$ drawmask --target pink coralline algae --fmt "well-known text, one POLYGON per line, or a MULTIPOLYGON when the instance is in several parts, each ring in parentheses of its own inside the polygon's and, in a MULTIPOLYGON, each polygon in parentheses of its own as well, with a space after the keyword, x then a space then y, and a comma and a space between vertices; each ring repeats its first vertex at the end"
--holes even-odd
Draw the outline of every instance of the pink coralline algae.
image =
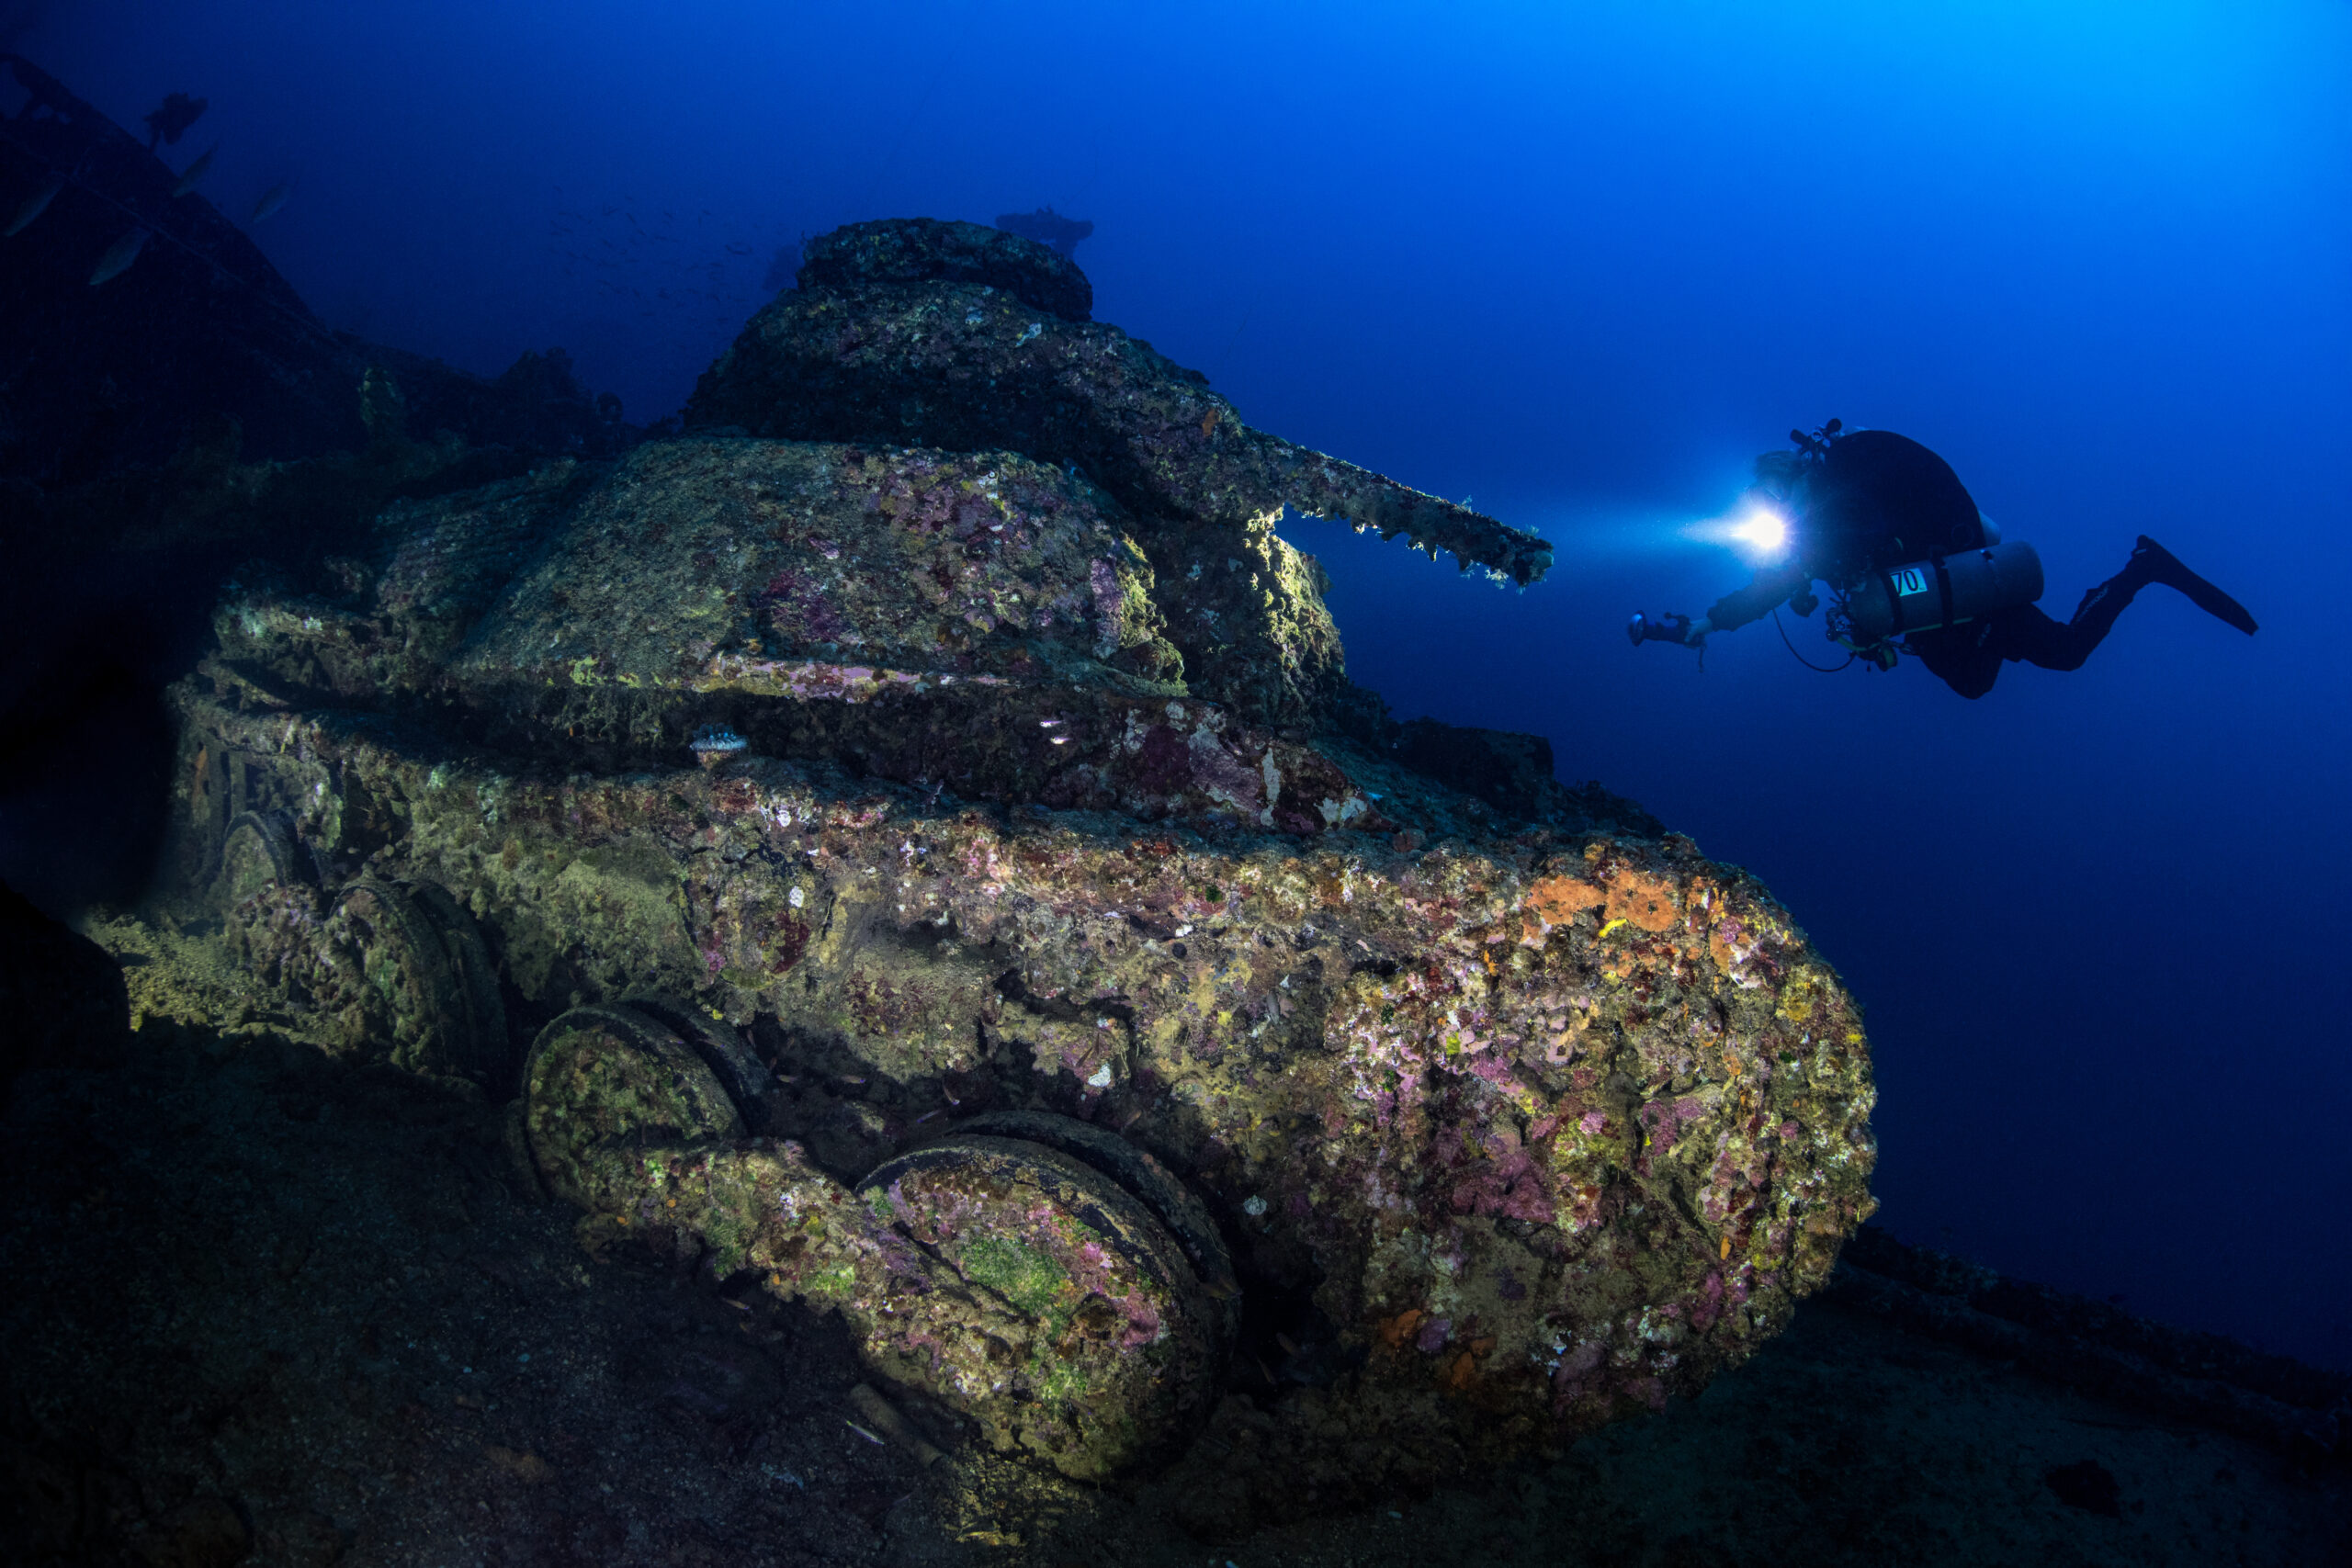
POLYGON ((1651 1145, 1662 1149, 1670 1149, 1679 1141, 1684 1125, 1708 1119, 1711 1109, 1697 1099, 1686 1097, 1676 1100, 1649 1102, 1642 1108, 1640 1118, 1651 1145))
POLYGON ((1438 1159, 1456 1173, 1448 1201, 1453 1213, 1495 1215, 1532 1224, 1550 1224, 1557 1215, 1537 1157, 1544 1150, 1523 1147, 1517 1128, 1503 1122, 1469 1134, 1479 1142, 1465 1147, 1464 1128, 1449 1125, 1439 1132, 1435 1150, 1438 1159))
POLYGON ((777 572, 761 592, 772 627, 790 641, 797 643, 826 643, 840 640, 846 626, 842 617, 807 574, 788 568, 777 572))
POLYGON ((401 504, 384 544, 407 577, 328 603, 249 587, 220 607, 218 650, 178 692, 188 751, 176 877, 190 906, 234 931, 258 985, 339 1051, 380 1055, 368 977, 418 975, 407 1061, 512 1059, 493 1003, 573 1029, 578 1094, 613 1050, 595 1020, 639 998, 728 1062, 757 1040, 788 1090, 743 1097, 745 1133, 707 1158, 789 1172, 808 1214, 788 1224, 770 1187, 745 1222, 598 1141, 546 1156, 548 1179, 639 1213, 646 1181, 698 1211, 728 1258, 759 1257, 767 1285, 854 1319, 876 1374, 921 1386, 1019 1450, 1092 1476, 1152 1455, 1209 1486, 1244 1438, 1283 1456, 1255 1507, 1366 1497, 1509 1461, 1701 1387, 1781 1330, 1871 1207, 1871 1060, 1857 1002, 1768 890, 1597 786, 1565 788, 1530 738, 1397 724, 1347 676, 1319 567, 1274 533, 1280 505, 1300 499, 1533 581, 1548 558, 1539 539, 1246 428, 1203 383, 1113 329, 1057 316, 1014 292, 1023 243, 922 224, 862 227, 828 251, 820 283, 763 310, 695 394, 715 428, 506 488, 401 504), (971 1130, 993 1115, 1052 1113, 1099 1141, 1047 1157, 971 1130), (1244 1302, 1298 1349, 1228 1359, 1244 1302), (428 562, 479 561, 462 601, 424 593, 428 562), (1228 1280, 1178 1239, 1190 1212, 1233 1253, 1228 1280), (686 767, 684 738, 718 729, 741 739, 722 768, 686 767), (1188 1347, 1160 1384, 1125 1349, 1188 1347), (1098 1235, 1079 1222, 1125 1193, 1135 1213, 1098 1235), (1063 1342, 1115 1400, 1059 1375, 1063 1342), (1057 1192, 1049 1224, 1006 1194, 1057 1192), (1032 1346, 1011 1371, 989 1344, 1032 1346), (316 867, 366 868, 323 889, 316 867))

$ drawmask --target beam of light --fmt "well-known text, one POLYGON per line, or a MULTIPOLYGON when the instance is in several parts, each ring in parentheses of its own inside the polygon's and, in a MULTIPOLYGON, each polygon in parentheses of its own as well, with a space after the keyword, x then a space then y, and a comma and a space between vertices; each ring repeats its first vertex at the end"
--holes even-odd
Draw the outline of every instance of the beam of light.
POLYGON ((1731 535, 1758 560, 1777 557, 1785 547, 1788 537, 1787 524, 1781 514, 1758 506, 1732 525, 1731 535))

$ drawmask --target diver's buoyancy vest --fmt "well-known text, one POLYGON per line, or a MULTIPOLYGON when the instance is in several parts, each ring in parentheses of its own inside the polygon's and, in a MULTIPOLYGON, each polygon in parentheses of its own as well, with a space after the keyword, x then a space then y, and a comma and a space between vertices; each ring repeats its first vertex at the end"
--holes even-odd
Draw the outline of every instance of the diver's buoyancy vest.
POLYGON ((1965 622, 1991 612, 2032 603, 2041 595, 2044 586, 2043 570, 2033 547, 2023 541, 2010 541, 1951 553, 1886 570, 1868 571, 1848 595, 1846 640, 1858 649, 1870 648, 1891 637, 1965 622))

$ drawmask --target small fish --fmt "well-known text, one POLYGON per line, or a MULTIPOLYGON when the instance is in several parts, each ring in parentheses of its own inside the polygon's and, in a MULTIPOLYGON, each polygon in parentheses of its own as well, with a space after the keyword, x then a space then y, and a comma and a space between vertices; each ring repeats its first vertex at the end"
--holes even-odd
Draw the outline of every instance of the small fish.
POLYGON ((197 158, 179 177, 170 194, 175 198, 191 191, 209 171, 219 150, 218 142, 197 158))
POLYGON ((133 230, 116 242, 101 257, 89 279, 90 287, 102 285, 128 270, 137 258, 152 232, 143 227, 133 230))
POLYGON ((249 221, 257 224, 272 215, 284 206, 290 195, 290 182, 280 182, 265 192, 253 208, 249 221))
POLYGON ((6 230, 6 236, 12 237, 27 228, 39 218, 62 188, 64 182, 63 174, 54 174, 25 200, 6 230))
POLYGON ((699 763, 706 769, 713 769, 746 750, 749 743, 743 737, 725 728, 711 727, 699 731, 690 742, 690 750, 699 763))

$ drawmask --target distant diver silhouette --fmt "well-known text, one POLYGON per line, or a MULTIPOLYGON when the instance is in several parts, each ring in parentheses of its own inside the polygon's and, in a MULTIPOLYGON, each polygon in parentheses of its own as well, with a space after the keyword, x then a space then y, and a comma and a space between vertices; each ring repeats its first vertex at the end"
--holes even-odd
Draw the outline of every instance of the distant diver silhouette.
POLYGON ((1095 227, 1091 220, 1069 219, 1055 211, 1050 205, 1028 213, 1001 214, 995 219, 994 227, 1046 244, 1067 259, 1072 257, 1078 243, 1090 236, 1095 227))
POLYGON ((2143 587, 2160 582, 2249 636, 2258 625, 2245 608, 2143 534, 2120 571, 2086 592, 2069 622, 2058 622, 2037 606, 2044 583, 2039 556, 2023 541, 2003 542, 1945 459, 1914 440, 1883 430, 1847 431, 1834 419, 1811 435, 1791 432, 1796 450, 1760 456, 1750 518, 1739 530, 1754 543, 1785 548, 1785 561, 1759 570, 1750 583, 1718 601, 1702 617, 1634 615, 1627 629, 1633 642, 1665 641, 1702 649, 1707 637, 1774 614, 1784 601, 1802 617, 1816 608, 1815 580, 1831 590, 1826 635, 1856 659, 1885 671, 1908 652, 1963 697, 1979 698, 1993 687, 2004 660, 2067 671, 2081 667, 2143 587))
POLYGON ((142 118, 150 131, 149 151, 153 152, 159 142, 175 145, 185 132, 205 111, 209 105, 208 98, 192 98, 183 92, 173 92, 166 96, 160 107, 142 118))

